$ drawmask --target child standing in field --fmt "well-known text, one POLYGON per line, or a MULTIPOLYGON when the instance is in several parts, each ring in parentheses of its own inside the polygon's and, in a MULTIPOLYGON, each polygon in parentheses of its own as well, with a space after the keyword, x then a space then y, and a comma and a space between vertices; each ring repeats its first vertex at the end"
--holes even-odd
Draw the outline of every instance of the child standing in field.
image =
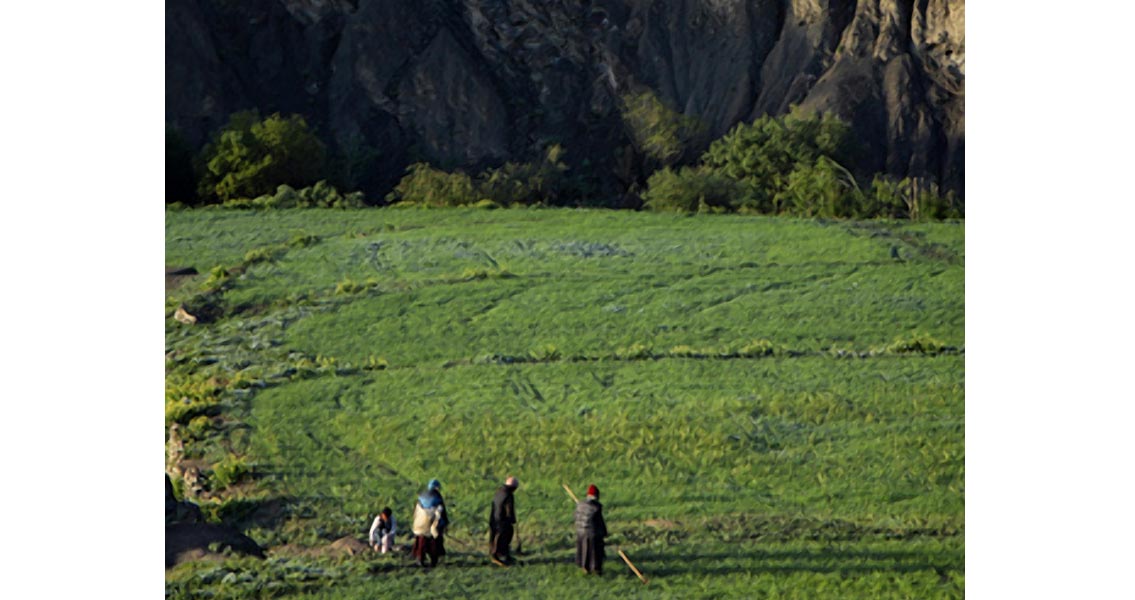
POLYGON ((370 542, 375 551, 379 551, 384 554, 392 550, 396 532, 396 522, 389 507, 385 507, 374 520, 370 529, 369 536, 370 542))
POLYGON ((416 537, 412 551, 418 565, 424 567, 428 555, 431 567, 436 566, 441 556, 445 556, 444 541, 444 535, 449 523, 443 498, 440 493, 440 482, 436 479, 431 479, 427 486, 427 491, 420 495, 415 503, 412 530, 416 537))
POLYGON ((588 487, 586 499, 578 503, 575 512, 575 523, 577 536, 576 553, 576 564, 586 573, 602 574, 602 564, 605 557, 604 548, 604 539, 607 535, 607 530, 602 513, 602 506, 599 501, 599 489, 593 484, 588 487))

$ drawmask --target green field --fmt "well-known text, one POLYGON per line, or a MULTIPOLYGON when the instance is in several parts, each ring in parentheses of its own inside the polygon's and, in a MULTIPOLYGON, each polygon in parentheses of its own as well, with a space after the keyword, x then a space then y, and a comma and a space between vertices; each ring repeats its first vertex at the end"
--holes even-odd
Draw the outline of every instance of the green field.
POLYGON ((206 465, 211 491, 196 499, 210 518, 235 525, 268 550, 268 560, 235 557, 180 565, 166 572, 166 597, 258 597, 303 594, 332 598, 434 593, 438 597, 601 597, 952 598, 964 596, 964 223, 859 222, 570 210, 171 211, 166 214, 166 264, 202 272, 167 292, 167 421, 179 421, 187 433, 186 455, 206 465), (432 476, 440 479, 454 522, 442 568, 420 573, 403 557, 334 554, 326 549, 344 535, 364 539, 373 514, 388 504, 406 534, 414 496, 432 476), (573 565, 572 504, 560 484, 580 490, 599 485, 611 535, 604 578, 585 578, 573 565), (519 477, 521 564, 506 570, 490 566, 484 553, 488 506, 496 486, 510 473, 519 477), (171 318, 181 305, 208 317, 192 327, 171 318), (621 547, 651 581, 645 587, 614 553, 621 547))

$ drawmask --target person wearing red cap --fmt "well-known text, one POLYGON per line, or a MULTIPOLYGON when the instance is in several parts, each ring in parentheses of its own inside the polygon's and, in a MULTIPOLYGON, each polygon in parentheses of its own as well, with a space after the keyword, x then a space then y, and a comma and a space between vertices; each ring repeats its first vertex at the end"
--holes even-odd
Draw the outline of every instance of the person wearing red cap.
POLYGON ((588 487, 586 499, 578 503, 575 512, 575 523, 577 536, 576 551, 576 564, 586 573, 602 574, 602 565, 605 557, 604 548, 604 539, 608 534, 602 512, 602 506, 599 501, 599 489, 593 484, 588 487))
POLYGON ((518 480, 510 475, 497 491, 492 502, 489 524, 490 538, 490 553, 493 558, 503 563, 512 563, 510 546, 514 533, 515 525, 517 521, 513 494, 518 486, 518 480))

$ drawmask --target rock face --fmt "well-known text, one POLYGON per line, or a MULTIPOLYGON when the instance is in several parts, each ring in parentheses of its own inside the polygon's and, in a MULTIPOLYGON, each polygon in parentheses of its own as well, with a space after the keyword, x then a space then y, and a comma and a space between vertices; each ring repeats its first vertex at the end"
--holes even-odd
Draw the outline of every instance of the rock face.
POLYGON ((264 552, 252 539, 229 526, 206 523, 198 506, 190 502, 177 500, 170 478, 167 473, 165 480, 165 567, 169 568, 183 562, 210 557, 223 557, 212 550, 227 549, 237 553, 264 558, 264 552))
POLYGON ((400 178, 407 163, 425 159, 441 166, 473 169, 537 156, 547 143, 562 143, 574 168, 593 170, 598 181, 613 182, 603 171, 628 139, 619 115, 619 94, 646 86, 674 109, 703 121, 707 143, 737 123, 788 111, 791 105, 836 112, 850 121, 865 150, 856 167, 863 173, 884 170, 898 177, 919 175, 962 194, 964 183, 964 0, 242 0, 166 0, 166 119, 197 148, 238 109, 303 114, 350 168, 349 177, 372 197, 383 194, 400 178))

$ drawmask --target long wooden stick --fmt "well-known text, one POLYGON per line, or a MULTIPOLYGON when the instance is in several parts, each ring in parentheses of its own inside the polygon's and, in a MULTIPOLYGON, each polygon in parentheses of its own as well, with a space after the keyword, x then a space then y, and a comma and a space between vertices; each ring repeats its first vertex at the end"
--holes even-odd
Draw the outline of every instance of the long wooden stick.
POLYGON ((579 502, 578 498, 575 495, 572 491, 566 484, 562 484, 563 487, 567 493, 572 499, 572 500, 578 504, 579 502))
POLYGON ((623 551, 619 548, 618 553, 630 568, 639 578, 645 585, 649 582, 636 567, 632 564, 630 560, 623 551))

